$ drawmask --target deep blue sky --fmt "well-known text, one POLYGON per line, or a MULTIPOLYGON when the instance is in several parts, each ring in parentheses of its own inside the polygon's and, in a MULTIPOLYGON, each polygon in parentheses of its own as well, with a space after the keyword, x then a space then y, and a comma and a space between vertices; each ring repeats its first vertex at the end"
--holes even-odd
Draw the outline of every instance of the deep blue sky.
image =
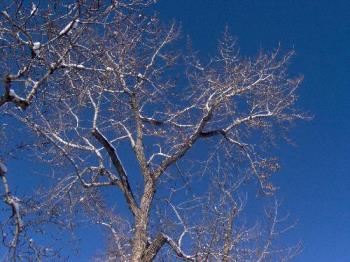
MULTIPOLYGON (((174 19, 181 23, 183 36, 189 35, 192 40, 194 48, 204 56, 215 53, 216 46, 226 24, 238 39, 241 53, 246 56, 254 55, 259 49, 272 50, 280 43, 283 50, 295 49, 297 54, 294 58, 290 70, 292 75, 304 75, 305 79, 300 92, 299 108, 311 113, 315 118, 309 122, 299 122, 291 133, 291 138, 298 146, 281 146, 278 150, 282 163, 282 169, 275 178, 276 185, 280 187, 279 195, 283 200, 283 209, 289 211, 292 219, 298 218, 299 222, 292 236, 302 240, 305 251, 294 261, 301 262, 350 262, 350 131, 350 79, 350 0, 319 1, 307 0, 240 0, 161 0, 157 7, 163 20, 168 21, 174 19)), ((82 243, 83 252, 76 261, 87 261, 95 252, 93 245, 104 242, 87 230, 84 234, 86 239, 82 243)), ((31 164, 22 163, 22 171, 31 164)))
POLYGON ((252 55, 261 48, 271 50, 281 43, 282 48, 286 50, 294 48, 297 53, 290 70, 292 74, 302 74, 306 78, 301 89, 299 107, 315 115, 311 122, 300 122, 290 134, 297 147, 280 147, 283 168, 275 181, 280 188, 279 194, 284 200, 284 206, 299 222, 295 234, 303 241, 304 251, 295 261, 341 262, 350 261, 350 134, 349 130, 350 124, 350 2, 346 0, 339 1, 263 0, 257 1, 201 0, 194 1, 184 0, 163 0, 159 5, 161 16, 168 21, 173 18, 181 23, 183 33, 191 37, 195 49, 199 50, 204 56, 215 51, 217 42, 226 24, 230 27, 231 31, 239 40, 241 51, 244 55, 252 55))

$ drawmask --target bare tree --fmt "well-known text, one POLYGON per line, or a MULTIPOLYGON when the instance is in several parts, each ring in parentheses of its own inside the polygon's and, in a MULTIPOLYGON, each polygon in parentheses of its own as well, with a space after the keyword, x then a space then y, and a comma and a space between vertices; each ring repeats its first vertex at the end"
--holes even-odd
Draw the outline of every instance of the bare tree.
MULTIPOLYGON (((218 54, 204 63, 191 48, 181 48, 180 30, 176 24, 164 26, 153 13, 150 1, 139 0, 89 1, 52 1, 44 4, 15 1, 1 4, 0 32, 2 89, 0 108, 5 129, 3 140, 9 148, 15 144, 22 143, 16 150, 29 152, 43 168, 39 171, 47 178, 36 195, 26 191, 20 199, 12 194, 7 176, 12 170, 4 166, 10 154, 2 154, 0 173, 4 187, 4 203, 12 209, 9 221, 2 224, 4 245, 9 248, 8 258, 22 260, 35 260, 62 255, 55 245, 45 246, 35 239, 39 232, 48 238, 53 225, 71 232, 76 224, 95 224, 106 231, 107 251, 98 258, 104 261, 144 261, 181 259, 185 261, 286 261, 299 252, 300 245, 283 247, 278 240, 280 235, 291 227, 282 227, 285 219, 278 216, 278 203, 272 196, 276 191, 269 177, 279 169, 277 158, 271 153, 273 146, 282 139, 293 121, 306 118, 295 109, 296 91, 302 79, 288 77, 287 66, 293 51, 281 56, 279 49, 271 53, 260 52, 255 58, 245 58, 239 54, 235 39, 226 31, 218 46, 218 54), (10 135, 21 130, 21 137, 11 141, 10 135), (250 201, 256 201, 257 205, 249 206, 250 201), (264 210, 266 202, 273 203, 264 210), (122 211, 123 207, 128 208, 129 213, 122 211)), ((20 183, 19 177, 13 183, 20 183)))

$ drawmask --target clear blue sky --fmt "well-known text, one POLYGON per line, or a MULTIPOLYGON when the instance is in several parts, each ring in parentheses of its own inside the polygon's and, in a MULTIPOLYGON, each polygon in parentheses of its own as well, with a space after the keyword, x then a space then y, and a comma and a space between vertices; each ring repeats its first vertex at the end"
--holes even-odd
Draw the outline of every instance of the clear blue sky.
POLYGON ((297 54, 291 67, 291 74, 304 74, 305 80, 301 89, 299 107, 314 114, 313 121, 305 123, 300 122, 290 135, 298 147, 281 147, 282 169, 275 181, 280 188, 280 195, 284 200, 284 206, 299 222, 295 233, 303 242, 305 251, 294 261, 343 262, 350 261, 350 123, 350 2, 346 0, 340 1, 262 0, 258 1, 212 0, 191 1, 187 0, 163 0, 159 5, 161 16, 168 21, 173 18, 182 23, 183 33, 190 35, 194 46, 203 55, 214 52, 219 37, 225 25, 229 26, 233 34, 238 37, 241 51, 244 55, 251 55, 261 48, 272 51, 280 42, 283 49, 295 49, 297 54))
MULTIPOLYGON (((315 118, 309 122, 299 122, 291 133, 291 138, 298 146, 281 146, 278 150, 282 163, 282 169, 275 178, 276 185, 280 187, 279 196, 284 200, 283 209, 289 211, 292 218, 298 218, 299 222, 293 236, 303 241, 304 251, 295 261, 300 262, 346 262, 350 260, 350 96, 350 0, 331 1, 321 0, 202 0, 161 0, 157 7, 163 20, 168 21, 174 19, 182 24, 182 33, 191 37, 194 47, 201 55, 214 54, 217 43, 226 24, 237 38, 243 55, 255 55, 258 49, 273 50, 280 43, 283 50, 295 49, 297 54, 292 63, 290 72, 294 75, 304 75, 305 79, 300 92, 299 107, 311 113, 315 118)), ((104 241, 99 235, 97 240, 92 231, 84 234, 86 239, 82 243, 83 252, 76 261, 85 261, 95 253, 95 245, 104 241)), ((22 162, 22 171, 31 165, 22 162)))

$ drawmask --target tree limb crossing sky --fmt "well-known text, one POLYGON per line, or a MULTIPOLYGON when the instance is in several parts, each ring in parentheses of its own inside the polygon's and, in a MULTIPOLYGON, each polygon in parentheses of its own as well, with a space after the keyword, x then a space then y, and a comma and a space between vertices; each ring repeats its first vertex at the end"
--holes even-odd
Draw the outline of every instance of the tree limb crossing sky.
POLYGON ((303 240, 304 252, 294 261, 350 261, 350 211, 349 207, 350 193, 350 138, 349 134, 350 104, 350 50, 350 2, 345 0, 330 1, 244 1, 212 0, 194 1, 178 0, 176 1, 164 1, 159 4, 162 17, 169 20, 173 18, 181 23, 183 32, 191 37, 195 49, 200 50, 201 54, 214 53, 218 38, 226 25, 238 39, 242 54, 252 55, 260 48, 270 50, 281 44, 282 49, 295 49, 297 54, 292 63, 292 73, 305 75, 304 82, 300 92, 300 107, 312 114, 315 118, 309 122, 299 123, 298 128, 294 129, 291 135, 296 148, 282 147, 282 169, 274 179, 280 187, 279 195, 284 199, 284 208, 289 211, 294 218, 298 218, 299 222, 295 234, 303 240))

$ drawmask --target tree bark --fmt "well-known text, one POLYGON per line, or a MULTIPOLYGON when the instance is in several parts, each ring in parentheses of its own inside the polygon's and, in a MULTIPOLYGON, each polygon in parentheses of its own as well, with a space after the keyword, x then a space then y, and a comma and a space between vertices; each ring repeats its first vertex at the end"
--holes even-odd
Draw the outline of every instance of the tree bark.
POLYGON ((155 192, 154 182, 151 180, 145 181, 145 189, 141 201, 141 207, 140 205, 141 212, 136 216, 135 223, 135 230, 133 238, 132 257, 131 262, 138 262, 142 261, 144 255, 147 247, 148 238, 147 229, 148 224, 149 220, 149 213, 151 205, 155 192))

